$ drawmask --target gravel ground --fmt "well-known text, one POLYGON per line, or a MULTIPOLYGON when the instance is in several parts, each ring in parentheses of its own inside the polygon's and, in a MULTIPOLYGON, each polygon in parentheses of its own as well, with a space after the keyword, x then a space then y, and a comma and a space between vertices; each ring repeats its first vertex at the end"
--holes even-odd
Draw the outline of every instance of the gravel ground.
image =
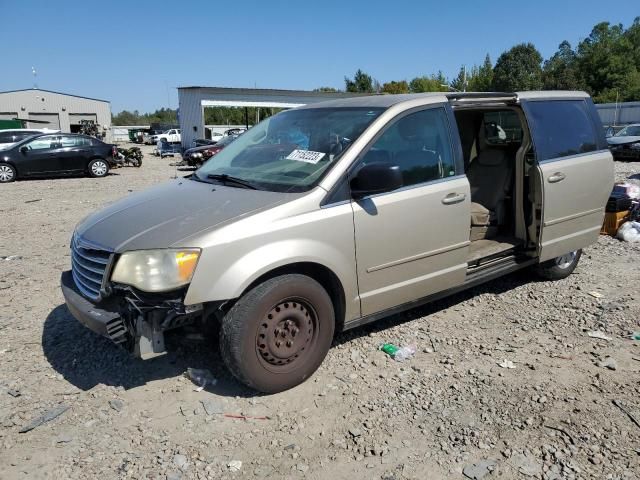
MULTIPOLYGON (((0 478, 148 478, 157 479, 248 478, 365 478, 380 479, 469 478, 636 479, 640 470, 640 422, 640 359, 640 342, 629 339, 630 332, 640 330, 640 246, 601 236, 598 243, 586 250, 574 275, 560 282, 535 281, 528 272, 521 272, 433 304, 338 336, 321 369, 306 383, 290 391, 270 396, 257 396, 234 381, 222 366, 216 345, 194 333, 168 336, 169 355, 145 362, 132 359, 115 346, 82 327, 67 311, 58 285, 60 272, 69 267, 68 241, 75 224, 87 214, 129 193, 175 176, 170 160, 146 156, 142 169, 120 168, 104 179, 83 178, 24 181, 2 186, 0 208, 3 227, 0 239, 0 470, 0 478), (407 362, 395 362, 376 349, 380 342, 417 346, 417 354, 407 362), (188 367, 209 368, 219 382, 198 393, 184 374, 188 367), (22 434, 38 416, 58 416, 22 434), (609 340, 589 337, 587 331, 603 331, 609 340), (515 368, 502 368, 506 359, 515 368)), ((616 164, 617 180, 640 182, 640 164, 616 164)))

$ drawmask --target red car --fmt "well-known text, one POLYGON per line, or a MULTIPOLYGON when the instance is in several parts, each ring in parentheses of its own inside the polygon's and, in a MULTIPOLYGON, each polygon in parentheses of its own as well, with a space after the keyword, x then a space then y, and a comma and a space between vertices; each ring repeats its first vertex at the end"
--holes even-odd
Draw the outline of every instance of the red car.
POLYGON ((186 150, 183 154, 183 165, 199 168, 205 162, 224 148, 234 140, 239 135, 229 135, 224 137, 215 144, 196 147, 186 150))

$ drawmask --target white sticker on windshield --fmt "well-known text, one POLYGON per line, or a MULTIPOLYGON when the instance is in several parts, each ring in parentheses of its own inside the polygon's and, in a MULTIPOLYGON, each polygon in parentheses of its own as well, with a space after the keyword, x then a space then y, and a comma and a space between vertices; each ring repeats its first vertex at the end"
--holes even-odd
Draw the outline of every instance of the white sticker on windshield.
POLYGON ((294 149, 286 158, 286 159, 304 162, 306 163, 315 164, 319 162, 326 154, 322 152, 317 152, 308 150, 294 149))

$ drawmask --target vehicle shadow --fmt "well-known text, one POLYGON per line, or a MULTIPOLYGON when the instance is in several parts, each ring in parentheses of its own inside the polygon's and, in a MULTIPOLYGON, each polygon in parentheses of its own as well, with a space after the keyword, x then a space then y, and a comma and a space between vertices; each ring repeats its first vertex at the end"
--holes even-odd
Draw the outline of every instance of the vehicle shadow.
POLYGON ((459 304, 483 293, 498 295, 524 285, 539 281, 531 272, 525 269, 491 281, 458 293, 403 312, 386 317, 374 322, 342 332, 335 337, 333 345, 341 345, 349 342, 354 339, 384 330, 388 328, 410 322, 428 316, 459 304))
POLYGON ((45 319, 42 336, 42 346, 45 357, 50 364, 64 379, 83 391, 87 391, 100 384, 130 389, 144 385, 155 380, 177 377, 184 374, 189 367, 208 369, 217 381, 216 385, 206 387, 206 391, 223 396, 253 397, 259 394, 236 381, 226 369, 220 356, 217 342, 211 339, 192 339, 183 331, 168 332, 166 336, 168 354, 146 361, 131 357, 128 352, 102 337, 89 330, 73 318, 66 305, 62 304, 53 309, 45 319))
MULTIPOLYGON (((184 330, 177 330, 166 334, 167 355, 144 361, 131 357, 126 351, 86 328, 73 318, 66 305, 62 304, 53 309, 45 320, 42 337, 43 351, 50 365, 69 382, 85 392, 100 384, 131 389, 157 380, 176 377, 185 374, 188 367, 209 369, 217 381, 216 385, 206 387, 207 392, 228 397, 254 397, 263 395, 246 387, 232 377, 225 367, 219 352, 218 343, 213 338, 192 340, 184 330)), ((440 300, 380 320, 336 335, 333 345, 341 345, 363 336, 418 319, 446 309, 482 293, 501 294, 535 280, 529 272, 523 271, 500 278, 440 300)))

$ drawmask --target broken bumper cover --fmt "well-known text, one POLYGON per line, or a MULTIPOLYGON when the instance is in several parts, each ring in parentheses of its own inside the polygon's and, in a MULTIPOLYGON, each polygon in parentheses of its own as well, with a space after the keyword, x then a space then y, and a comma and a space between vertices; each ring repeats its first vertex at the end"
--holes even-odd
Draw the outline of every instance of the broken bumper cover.
POLYGON ((62 272, 61 279, 61 288, 67 307, 73 316, 81 323, 91 330, 109 339, 118 344, 124 344, 128 341, 130 337, 124 321, 119 312, 103 309, 92 303, 83 297, 79 292, 72 277, 71 271, 62 272))

